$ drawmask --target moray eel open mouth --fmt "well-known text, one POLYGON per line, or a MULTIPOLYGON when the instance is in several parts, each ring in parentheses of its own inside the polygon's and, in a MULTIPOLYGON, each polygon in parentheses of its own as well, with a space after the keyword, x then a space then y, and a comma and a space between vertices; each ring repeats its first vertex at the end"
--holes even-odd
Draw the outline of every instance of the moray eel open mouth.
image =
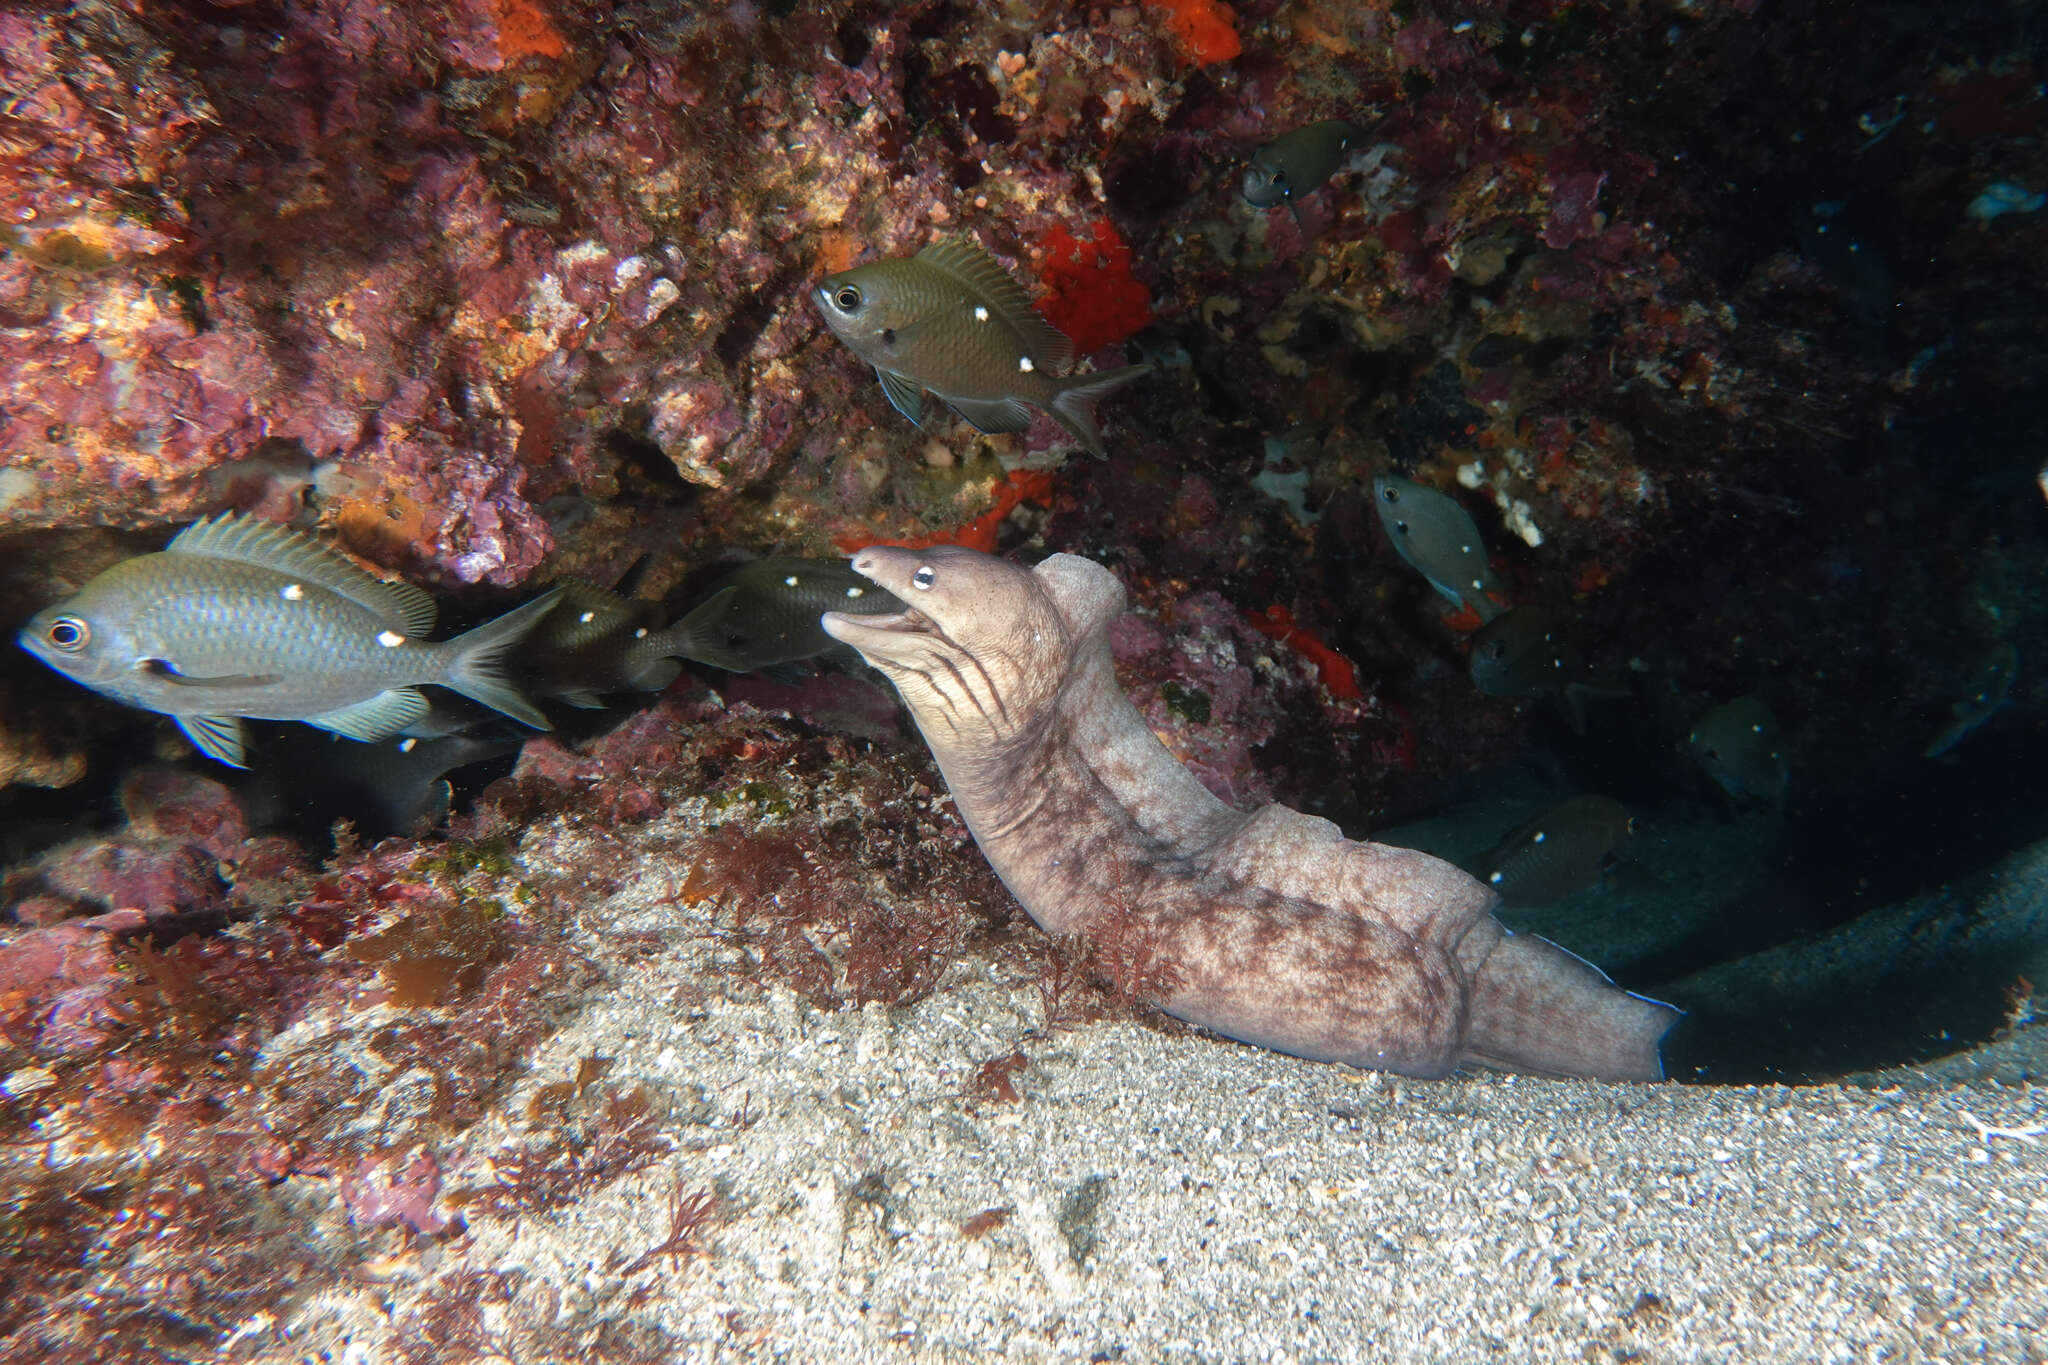
POLYGON ((856 615, 839 612, 827 612, 822 619, 828 632, 845 643, 855 643, 853 636, 870 633, 936 635, 940 633, 933 620, 913 608, 907 608, 901 612, 882 615, 856 615))
POLYGON ((856 615, 839 612, 823 613, 820 624, 828 635, 856 650, 871 663, 925 656, 937 641, 941 648, 955 648, 931 618, 912 607, 897 613, 882 615, 856 615))

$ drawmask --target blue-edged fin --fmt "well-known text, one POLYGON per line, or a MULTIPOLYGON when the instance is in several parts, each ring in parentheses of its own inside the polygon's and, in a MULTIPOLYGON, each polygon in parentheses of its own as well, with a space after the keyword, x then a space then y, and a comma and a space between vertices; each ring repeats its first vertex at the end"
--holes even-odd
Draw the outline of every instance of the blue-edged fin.
POLYGON ((432 632, 436 619, 436 604, 426 592, 409 582, 379 580, 331 548, 287 528, 239 513, 228 513, 193 524, 168 543, 167 553, 227 559, 286 574, 323 587, 378 614, 386 623, 415 639, 432 632))
POLYGON ((1466 1058, 1508 1070, 1611 1081, 1655 1082, 1664 1078, 1658 1043, 1684 1013, 1670 1005, 1615 988, 1603 972, 1573 953, 1535 935, 1504 932, 1472 982, 1466 1058))
POLYGON ((1103 397, 1151 372, 1154 368, 1149 362, 1107 371, 1076 376, 1060 381, 1060 390, 1054 397, 1048 410, 1054 419, 1098 458, 1107 458, 1095 412, 1096 405, 1103 397))
POLYGON ((200 752, 228 766, 239 768, 247 768, 242 725, 237 717, 196 716, 180 715, 173 717, 179 728, 200 752))
POLYGON ((1057 370, 1066 368, 1074 360, 1072 341, 1050 324, 1035 310, 1028 295, 1016 279, 975 241, 964 237, 950 237, 934 243, 918 253, 917 259, 953 277, 986 304, 992 312, 1015 331, 1036 366, 1057 370))
POLYGON ((365 701, 319 715, 304 717, 304 723, 360 741, 369 742, 386 738, 421 720, 431 708, 427 698, 414 688, 396 688, 381 693, 365 701))
POLYGON ((906 376, 878 367, 876 372, 886 395, 894 408, 901 414, 918 426, 922 427, 923 398, 921 385, 906 376))
POLYGON ((986 434, 1024 431, 1030 426, 1032 418, 1029 408, 1017 399, 977 400, 946 398, 947 403, 978 430, 986 434))
POLYGON ((558 586, 531 601, 441 646, 449 662, 443 685, 539 730, 552 729, 549 720, 509 679, 504 668, 505 655, 556 607, 564 591, 558 586))

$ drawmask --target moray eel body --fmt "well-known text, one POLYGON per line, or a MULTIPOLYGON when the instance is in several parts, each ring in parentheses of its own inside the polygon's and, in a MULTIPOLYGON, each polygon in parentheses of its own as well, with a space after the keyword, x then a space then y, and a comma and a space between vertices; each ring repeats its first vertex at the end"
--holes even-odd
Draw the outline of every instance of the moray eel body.
POLYGON ((1035 920, 1054 934, 1140 934, 1172 970, 1154 1003, 1171 1014, 1245 1042, 1304 1057, 1434 1078, 1465 1064, 1611 1080, 1660 1080, 1658 1042, 1679 1012, 1620 990, 1588 963, 1535 936, 1509 934, 1492 915, 1494 893, 1454 866, 1418 852, 1346 839, 1333 823, 1276 805, 1244 814, 1215 799, 1155 738, 1115 681, 1107 632, 1127 601, 1118 579, 1092 560, 1056 554, 1031 571, 965 548, 869 548, 853 556, 853 568, 910 605, 897 616, 824 615, 823 627, 886 674, 902 694, 984 855, 1035 920))

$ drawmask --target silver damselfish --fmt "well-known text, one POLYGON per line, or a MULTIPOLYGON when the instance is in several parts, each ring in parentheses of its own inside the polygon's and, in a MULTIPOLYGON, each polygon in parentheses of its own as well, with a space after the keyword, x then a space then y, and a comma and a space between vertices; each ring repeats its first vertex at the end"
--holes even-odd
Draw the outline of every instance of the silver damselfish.
POLYGON ((550 723, 504 676, 503 658, 557 603, 551 592, 449 642, 428 642, 437 614, 432 598, 412 584, 377 579, 336 552, 303 535, 247 516, 228 514, 188 526, 163 551, 130 559, 95 577, 70 599, 38 613, 17 637, 24 648, 75 682, 129 705, 169 715, 200 750, 225 764, 246 767, 240 718, 300 721, 366 742, 390 736, 427 715, 429 703, 417 684, 443 685, 538 729, 550 723))

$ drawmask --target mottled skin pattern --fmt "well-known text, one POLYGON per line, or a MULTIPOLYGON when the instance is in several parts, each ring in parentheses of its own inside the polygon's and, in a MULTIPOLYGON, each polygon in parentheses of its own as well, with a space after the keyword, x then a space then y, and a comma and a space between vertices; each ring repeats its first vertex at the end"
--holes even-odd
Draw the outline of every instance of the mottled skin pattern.
POLYGON ((964 548, 869 548, 853 557, 854 568, 911 605, 899 617, 824 616, 826 631, 857 649, 899 687, 984 855, 1034 918, 1052 933, 1101 935, 1118 916, 1117 933, 1139 932, 1172 970, 1158 1007, 1233 1038, 1306 1057, 1435 1078, 1464 1062, 1615 1080, 1659 1079, 1657 1043, 1677 1012, 1615 988, 1591 966, 1538 938, 1509 935, 1492 916, 1493 893, 1453 866, 1418 852, 1346 840, 1332 823, 1273 805, 1245 815, 1215 799, 1153 736, 1114 679, 1106 629, 1126 606, 1122 585, 1092 560, 1057 554, 1030 571, 964 548))

